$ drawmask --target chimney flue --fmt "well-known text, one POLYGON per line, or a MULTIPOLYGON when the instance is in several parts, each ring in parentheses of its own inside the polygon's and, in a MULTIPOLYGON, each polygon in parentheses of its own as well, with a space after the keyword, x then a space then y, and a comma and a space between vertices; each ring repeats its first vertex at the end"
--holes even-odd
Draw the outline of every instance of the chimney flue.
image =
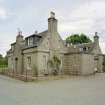
POLYGON ((50 17, 48 19, 48 31, 52 33, 53 32, 57 32, 57 19, 55 17, 55 13, 54 12, 50 12, 50 17))
POLYGON ((95 32, 94 41, 95 43, 99 43, 99 39, 98 32, 95 32))
POLYGON ((53 18, 55 18, 55 13, 51 11, 50 13, 50 17, 53 18))

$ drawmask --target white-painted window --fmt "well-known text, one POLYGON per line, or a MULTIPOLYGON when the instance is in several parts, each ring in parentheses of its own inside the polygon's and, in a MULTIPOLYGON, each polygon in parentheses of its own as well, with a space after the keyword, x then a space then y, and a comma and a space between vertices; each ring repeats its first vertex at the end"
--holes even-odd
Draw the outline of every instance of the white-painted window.
POLYGON ((32 46, 33 44, 33 37, 29 37, 31 38, 28 38, 28 46, 32 46))
POLYGON ((86 47, 86 51, 90 50, 88 49, 90 48, 86 47))
POLYGON ((14 45, 11 45, 12 52, 14 49, 14 45))
POLYGON ((43 59, 43 67, 46 67, 46 56, 44 54, 43 59))
POLYGON ((43 55, 43 69, 45 74, 48 74, 47 67, 47 56, 45 55, 43 55))
POLYGON ((67 43, 67 47, 70 47, 70 45, 71 44, 67 43))
POLYGON ((80 50, 81 53, 83 50, 83 48, 79 48, 80 50))
POLYGON ((30 70, 31 68, 31 56, 28 56, 27 59, 27 69, 30 70))

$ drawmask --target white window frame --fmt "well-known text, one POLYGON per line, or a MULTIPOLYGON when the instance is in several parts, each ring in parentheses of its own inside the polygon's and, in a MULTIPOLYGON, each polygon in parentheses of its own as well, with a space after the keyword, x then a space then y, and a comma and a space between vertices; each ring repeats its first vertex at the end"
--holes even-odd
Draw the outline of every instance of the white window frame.
POLYGON ((27 59, 27 69, 30 70, 31 70, 31 56, 28 56, 27 59))
POLYGON ((28 38, 28 46, 32 46, 33 44, 33 37, 29 37, 31 38, 28 38))

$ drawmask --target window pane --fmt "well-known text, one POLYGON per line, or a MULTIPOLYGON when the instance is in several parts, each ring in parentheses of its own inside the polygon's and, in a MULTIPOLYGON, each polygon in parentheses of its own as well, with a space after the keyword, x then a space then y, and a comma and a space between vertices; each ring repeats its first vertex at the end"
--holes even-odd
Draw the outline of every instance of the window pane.
POLYGON ((27 57, 27 69, 31 69, 31 57, 27 57))
POLYGON ((28 38, 28 46, 32 46, 33 44, 33 37, 29 37, 31 38, 28 38))

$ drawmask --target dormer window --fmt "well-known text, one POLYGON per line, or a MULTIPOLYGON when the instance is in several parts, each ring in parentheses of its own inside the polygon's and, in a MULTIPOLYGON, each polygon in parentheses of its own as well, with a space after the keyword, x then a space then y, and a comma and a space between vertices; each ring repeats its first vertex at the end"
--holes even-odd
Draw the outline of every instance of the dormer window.
POLYGON ((26 38, 25 39, 26 46, 30 47, 35 46, 36 46, 38 41, 40 40, 41 36, 37 34, 34 34, 26 38))
POLYGON ((86 51, 87 50, 85 46, 83 49, 83 51, 86 51))
POLYGON ((11 49, 13 52, 15 48, 15 44, 17 43, 13 43, 12 45, 11 43, 11 49))
POLYGON ((33 37, 29 37, 27 41, 28 46, 32 46, 33 44, 33 37))
POLYGON ((11 46, 12 52, 14 49, 14 45, 11 46))
POLYGON ((70 47, 70 45, 71 44, 67 43, 67 47, 70 47))
POLYGON ((83 51, 88 51, 89 49, 89 47, 85 47, 84 46, 83 51))
POLYGON ((88 49, 90 48, 86 47, 86 51, 88 51, 88 49))
POLYGON ((80 48, 80 52, 84 51, 83 50, 83 48, 80 48))

